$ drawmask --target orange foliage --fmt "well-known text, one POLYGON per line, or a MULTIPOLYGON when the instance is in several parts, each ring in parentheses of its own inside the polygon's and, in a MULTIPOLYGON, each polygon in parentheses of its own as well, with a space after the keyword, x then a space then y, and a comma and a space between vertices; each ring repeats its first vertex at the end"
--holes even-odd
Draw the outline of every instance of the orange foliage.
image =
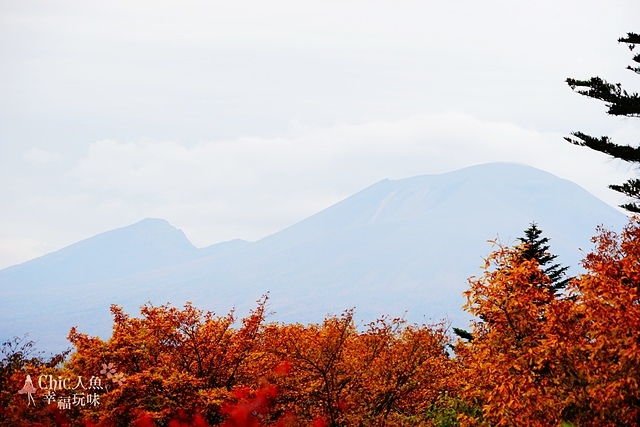
POLYGON ((320 325, 272 325, 272 335, 278 337, 277 354, 284 358, 290 369, 290 374, 271 378, 283 393, 275 405, 279 411, 293 414, 308 423, 315 419, 325 420, 328 426, 357 425, 415 425, 418 419, 428 425, 425 413, 448 388, 451 381, 453 364, 445 351, 446 337, 443 328, 412 325, 408 326, 400 319, 389 320, 384 317, 369 325, 365 331, 359 332, 353 321, 353 311, 346 311, 339 317, 329 317, 320 325))
POLYGON ((456 350, 465 368, 467 385, 463 387, 463 396, 482 408, 482 415, 477 417, 463 417, 464 424, 471 425, 519 426, 523 425, 556 426, 564 422, 579 426, 611 426, 636 425, 640 417, 640 224, 634 219, 620 235, 602 229, 593 240, 597 247, 583 262, 586 273, 570 282, 565 294, 555 298, 543 284, 549 283, 534 261, 527 261, 518 255, 523 248, 500 248, 488 258, 495 268, 487 269, 484 276, 470 281, 467 310, 480 318, 474 326, 474 340, 469 343, 458 343, 456 350))
POLYGON ((129 316, 120 307, 112 306, 113 334, 107 341, 71 330, 68 338, 76 349, 64 367, 27 362, 0 371, 0 396, 5 407, 0 408, 0 426, 171 427, 250 427, 451 426, 455 425, 510 426, 613 426, 636 425, 640 415, 640 223, 633 220, 620 235, 602 229, 594 239, 595 249, 584 261, 585 273, 571 282, 563 293, 555 294, 536 260, 521 256, 525 247, 499 248, 488 258, 483 276, 471 279, 466 309, 476 317, 470 341, 455 344, 455 357, 451 357, 445 325, 411 325, 402 320, 383 317, 361 328, 355 324, 352 309, 316 325, 266 323, 267 296, 242 320, 232 312, 222 317, 187 304, 183 307, 144 305, 138 318, 129 316), (99 404, 63 410, 42 403, 41 394, 34 405, 26 406, 27 376, 85 377, 99 372, 104 377, 99 404))
POLYGON ((170 305, 141 307, 141 317, 130 317, 120 307, 112 306, 114 322, 112 336, 106 341, 72 330, 68 336, 76 351, 60 373, 70 376, 86 375, 100 371, 106 378, 99 405, 61 412, 70 425, 109 427, 128 426, 166 426, 170 427, 201 426, 249 427, 265 425, 280 426, 391 426, 430 425, 427 412, 442 395, 452 390, 452 363, 445 349, 447 339, 443 326, 407 325, 399 319, 381 318, 360 332, 354 323, 351 309, 340 316, 328 316, 323 323, 310 325, 265 323, 266 297, 258 301, 257 308, 238 321, 233 312, 223 317, 202 311, 189 304, 179 309, 170 305))
POLYGON ((106 394, 96 416, 117 425, 126 425, 134 420, 141 410, 154 420, 164 423, 183 410, 193 413, 204 411, 211 422, 221 422, 220 408, 234 386, 252 375, 251 371, 258 365, 259 352, 253 352, 259 341, 259 333, 263 325, 266 297, 259 301, 256 309, 243 319, 239 328, 233 328, 236 319, 233 313, 223 316, 216 316, 212 313, 199 310, 187 303, 182 310, 168 305, 156 307, 147 304, 141 308, 142 318, 133 318, 125 314, 120 307, 112 306, 111 310, 114 316, 113 334, 107 342, 78 333, 74 327, 68 337, 76 349, 67 367, 77 372, 90 372, 105 362, 111 363, 127 378, 123 383, 106 394))

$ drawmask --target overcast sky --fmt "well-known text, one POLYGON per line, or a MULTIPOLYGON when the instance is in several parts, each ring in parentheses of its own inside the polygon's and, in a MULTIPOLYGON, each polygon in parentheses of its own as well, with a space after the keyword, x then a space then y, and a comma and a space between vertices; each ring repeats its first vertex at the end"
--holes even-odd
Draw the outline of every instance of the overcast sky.
POLYGON ((611 136, 621 143, 639 142, 639 120, 607 117, 602 103, 574 94, 563 80, 597 75, 639 91, 639 78, 624 68, 631 63, 631 53, 616 40, 630 31, 639 32, 640 3, 636 0, 580 1, 412 0, 128 1, 0 1, 0 268, 22 262, 107 230, 150 217, 161 217, 182 230, 197 247, 237 238, 255 240, 282 229, 378 181, 449 171, 478 163, 506 161, 525 163, 574 181, 614 206, 623 200, 605 186, 634 175, 630 166, 567 143, 561 138, 574 131, 611 136))

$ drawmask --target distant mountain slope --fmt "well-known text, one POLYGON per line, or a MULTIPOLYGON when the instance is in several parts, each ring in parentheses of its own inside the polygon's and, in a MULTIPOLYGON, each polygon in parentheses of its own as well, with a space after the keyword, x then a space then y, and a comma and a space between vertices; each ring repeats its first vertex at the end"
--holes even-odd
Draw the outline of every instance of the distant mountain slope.
POLYGON ((583 255, 578 248, 588 250, 597 224, 620 230, 627 217, 573 183, 528 166, 511 164, 486 164, 439 175, 427 175, 398 180, 383 180, 284 230, 253 243, 233 241, 198 250, 194 248, 179 231, 165 223, 141 232, 140 223, 98 236, 49 255, 0 272, 0 288, 5 296, 0 305, 0 329, 7 335, 29 332, 49 345, 59 346, 70 326, 78 325, 83 332, 107 336, 110 324, 108 305, 116 302, 135 314, 138 306, 150 300, 153 304, 194 302, 198 307, 223 312, 235 306, 242 316, 262 293, 270 292, 274 319, 295 322, 319 321, 327 313, 355 307, 357 318, 368 322, 383 314, 406 317, 413 322, 446 317, 455 324, 465 323, 468 318, 460 309, 469 276, 480 273, 481 259, 492 250, 486 240, 498 237, 505 243, 513 243, 534 220, 551 240, 551 250, 561 255, 561 261, 573 266, 569 273, 576 274, 577 262, 583 255), (114 255, 112 248, 133 248, 132 264, 114 255), (107 269, 104 259, 112 259, 113 275, 91 275, 87 265, 100 272, 107 269), (75 279, 64 283, 62 270, 75 279), (77 251, 80 244, 94 249, 90 251, 77 251))
POLYGON ((167 221, 160 219, 146 219, 132 225, 105 232, 25 263, 7 268, 1 271, 1 278, 11 280, 13 285, 34 287, 71 285, 117 278, 162 267, 196 258, 200 253, 198 249, 192 245, 183 232, 170 225, 167 221))

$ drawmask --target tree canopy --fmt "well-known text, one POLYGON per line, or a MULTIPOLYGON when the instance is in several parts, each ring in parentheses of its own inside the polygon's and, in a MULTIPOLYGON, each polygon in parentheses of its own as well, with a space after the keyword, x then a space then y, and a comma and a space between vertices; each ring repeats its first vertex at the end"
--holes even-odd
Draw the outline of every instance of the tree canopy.
MULTIPOLYGON (((620 83, 610 83, 598 76, 585 80, 567 78, 566 82, 576 93, 605 102, 608 115, 640 118, 640 97, 639 93, 625 91, 620 83)), ((571 133, 572 137, 564 138, 569 142, 576 145, 584 146, 630 163, 640 163, 640 146, 622 145, 614 142, 607 136, 594 137, 579 131, 571 133)), ((640 179, 630 179, 622 184, 613 184, 608 187, 632 199, 630 202, 622 204, 621 207, 631 212, 640 213, 640 179)), ((634 33, 628 33, 626 37, 622 37, 617 41, 627 44, 631 52, 640 42, 640 34, 634 33)), ((627 69, 640 75, 640 66, 634 66, 628 65, 627 69)), ((640 53, 634 55, 631 60, 640 65, 640 53)))

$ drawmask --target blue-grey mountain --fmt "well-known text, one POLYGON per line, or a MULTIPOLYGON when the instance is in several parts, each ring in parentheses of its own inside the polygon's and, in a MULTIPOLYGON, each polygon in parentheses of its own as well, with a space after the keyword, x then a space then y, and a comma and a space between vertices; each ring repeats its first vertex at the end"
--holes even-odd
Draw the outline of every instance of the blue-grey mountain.
POLYGON ((461 309, 468 276, 480 274, 484 256, 493 250, 487 240, 499 238, 505 244, 513 243, 534 220, 551 240, 551 247, 562 263, 572 265, 570 274, 578 274, 578 262, 591 247, 590 240, 598 224, 619 230, 627 219, 624 215, 575 184, 529 166, 502 163, 481 165, 439 175, 427 175, 397 180, 383 180, 298 223, 255 242, 235 240, 200 249, 194 247, 181 232, 162 219, 148 219, 120 229, 109 231, 39 258, 0 271, 0 329, 4 338, 28 332, 44 348, 63 349, 68 329, 76 324, 83 332, 108 338, 111 319, 108 308, 115 302, 134 315, 143 303, 180 305, 189 300, 202 309, 223 313, 234 307, 243 316, 261 295, 269 292, 272 320, 292 322, 320 321, 325 315, 356 307, 356 318, 368 323, 383 314, 406 317, 413 322, 434 321, 445 318, 457 326, 466 327, 467 317, 461 309))

